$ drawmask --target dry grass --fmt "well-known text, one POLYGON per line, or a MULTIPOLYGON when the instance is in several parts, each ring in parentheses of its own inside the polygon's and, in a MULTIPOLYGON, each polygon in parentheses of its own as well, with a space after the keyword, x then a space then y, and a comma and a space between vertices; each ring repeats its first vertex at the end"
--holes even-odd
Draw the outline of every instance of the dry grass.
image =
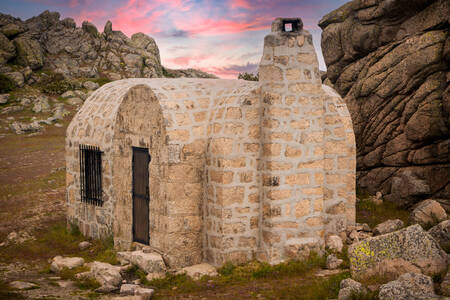
POLYGON ((35 240, 29 240, 23 243, 19 244, 14 243, 0 248, 0 262, 9 263, 18 261, 23 262, 29 262, 40 263, 44 265, 44 272, 49 270, 48 259, 58 255, 65 256, 77 256, 82 257, 88 262, 96 260, 113 264, 117 264, 116 252, 113 248, 113 243, 111 238, 104 240, 98 240, 92 241, 92 246, 85 250, 81 251, 78 246, 80 242, 87 239, 82 236, 77 228, 68 229, 63 219, 55 224, 44 226, 43 229, 36 230, 34 233, 35 240))

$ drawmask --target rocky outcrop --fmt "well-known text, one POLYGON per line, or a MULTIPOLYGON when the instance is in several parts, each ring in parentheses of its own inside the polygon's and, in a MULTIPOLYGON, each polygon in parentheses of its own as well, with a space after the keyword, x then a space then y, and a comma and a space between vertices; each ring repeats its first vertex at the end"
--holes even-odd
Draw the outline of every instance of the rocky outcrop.
POLYGON ((399 300, 420 299, 426 300, 435 299, 441 298, 434 293, 434 292, 432 279, 428 276, 420 274, 414 273, 405 273, 396 280, 388 283, 381 286, 379 294, 379 300, 386 300, 395 299, 399 300))
POLYGON ((366 279, 379 276, 388 276, 394 279, 399 275, 405 272, 419 272, 430 275, 443 274, 446 270, 446 264, 447 255, 441 248, 431 235, 424 231, 420 225, 416 224, 394 232, 374 237, 369 238, 361 242, 352 244, 349 248, 348 252, 350 263, 350 270, 354 279, 366 279))
POLYGON ((144 77, 148 78, 159 77, 196 77, 208 78, 212 75, 195 70, 171 70, 164 75, 160 59, 159 49, 154 39, 142 33, 136 33, 129 38, 121 32, 112 30, 112 23, 108 20, 101 34, 93 24, 86 21, 82 23, 82 27, 77 27, 75 21, 71 18, 60 19, 59 13, 46 11, 41 14, 25 21, 0 13, 0 73, 10 73, 13 69, 7 62, 17 65, 14 70, 21 70, 20 66, 29 67, 33 70, 44 68, 63 75, 67 78, 82 77, 103 77, 113 80, 125 78, 137 78, 144 77))
POLYGON ((422 0, 376 0, 372 1, 354 0, 323 17, 319 24, 322 29, 322 48, 327 70, 327 83, 332 85, 344 98, 352 116, 357 146, 358 185, 373 193, 381 190, 385 200, 394 201, 405 206, 409 206, 420 200, 432 197, 450 199, 450 127, 449 123, 450 107, 449 69, 450 55, 449 21, 450 11, 450 2, 445 0, 426 1, 422 0))

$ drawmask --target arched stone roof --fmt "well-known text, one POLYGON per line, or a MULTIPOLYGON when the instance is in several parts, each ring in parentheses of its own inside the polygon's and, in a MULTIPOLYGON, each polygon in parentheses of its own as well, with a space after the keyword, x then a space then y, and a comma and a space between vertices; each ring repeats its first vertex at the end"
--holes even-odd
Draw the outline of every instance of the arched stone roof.
MULTIPOLYGON (((124 97, 131 88, 138 85, 145 85, 152 89, 160 103, 167 127, 182 128, 183 120, 177 121, 176 113, 185 113, 189 105, 198 105, 210 115, 211 110, 222 105, 226 100, 231 105, 240 105, 236 103, 230 103, 230 96, 242 96, 259 87, 257 82, 238 80, 181 78, 175 79, 157 79, 135 78, 116 81, 106 84, 92 94, 78 112, 67 129, 67 135, 69 139, 75 136, 80 143, 93 144, 108 150, 112 145, 112 141, 117 114, 124 97)), ((240 97, 235 97, 231 102, 238 102, 240 97)), ((207 126, 209 117, 201 125, 207 126)))

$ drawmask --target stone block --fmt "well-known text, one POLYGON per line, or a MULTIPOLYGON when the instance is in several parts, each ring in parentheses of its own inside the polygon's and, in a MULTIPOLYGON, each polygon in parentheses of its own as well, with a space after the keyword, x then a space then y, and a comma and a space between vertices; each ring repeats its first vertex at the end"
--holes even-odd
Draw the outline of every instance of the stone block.
POLYGON ((309 215, 311 211, 310 204, 310 200, 299 200, 295 205, 295 214, 296 218, 298 218, 309 215))

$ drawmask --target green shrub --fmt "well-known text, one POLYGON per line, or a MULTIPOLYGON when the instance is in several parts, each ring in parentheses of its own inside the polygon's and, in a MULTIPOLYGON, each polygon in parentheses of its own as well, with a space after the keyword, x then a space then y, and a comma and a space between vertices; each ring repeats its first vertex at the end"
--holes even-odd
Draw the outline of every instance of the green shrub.
POLYGON ((15 88, 15 86, 14 82, 5 75, 4 74, 0 74, 0 93, 7 93, 11 91, 15 88))
POLYGON ((75 88, 73 84, 69 81, 64 78, 61 74, 49 73, 48 75, 44 73, 43 72, 41 79, 40 83, 39 83, 41 91, 45 93, 54 95, 58 95, 62 94, 67 91, 75 88))
POLYGON ((239 79, 241 79, 249 81, 259 81, 259 73, 255 74, 245 72, 243 73, 239 73, 238 78, 239 79))
POLYGON ((98 86, 103 86, 103 85, 113 81, 108 78, 104 77, 99 77, 101 78, 92 79, 91 81, 95 82, 100 85, 98 86))

